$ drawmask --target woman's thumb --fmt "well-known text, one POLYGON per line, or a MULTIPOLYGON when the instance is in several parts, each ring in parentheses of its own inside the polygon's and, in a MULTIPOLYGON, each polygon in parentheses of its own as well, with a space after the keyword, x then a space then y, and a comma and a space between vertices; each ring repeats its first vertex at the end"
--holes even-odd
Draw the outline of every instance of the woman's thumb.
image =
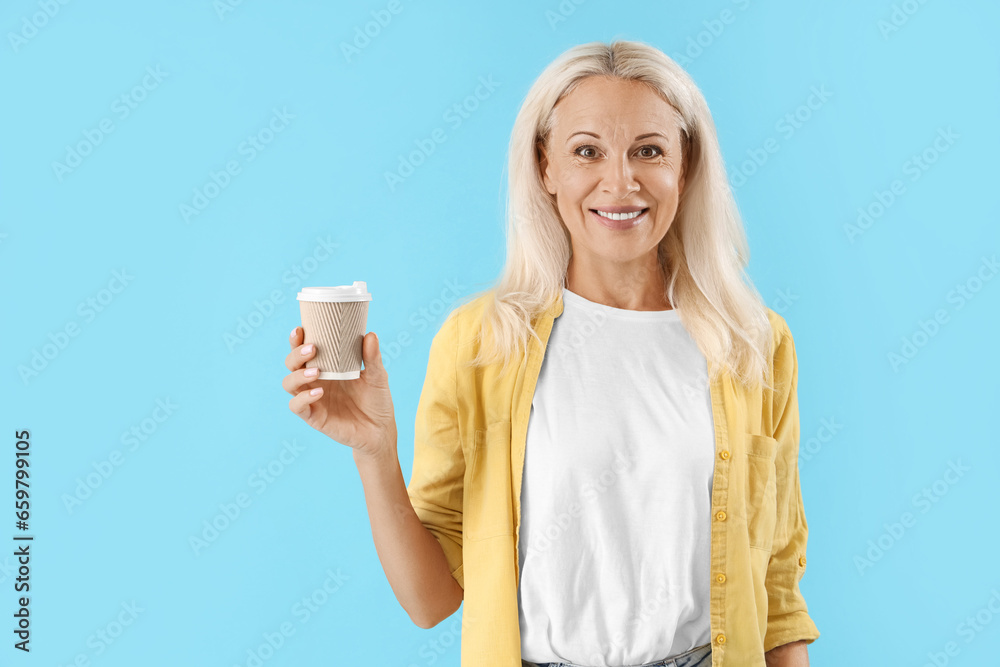
POLYGON ((383 378, 386 374, 382 361, 380 346, 377 336, 374 332, 370 332, 363 338, 363 347, 362 351, 365 371, 370 371, 373 377, 383 378))

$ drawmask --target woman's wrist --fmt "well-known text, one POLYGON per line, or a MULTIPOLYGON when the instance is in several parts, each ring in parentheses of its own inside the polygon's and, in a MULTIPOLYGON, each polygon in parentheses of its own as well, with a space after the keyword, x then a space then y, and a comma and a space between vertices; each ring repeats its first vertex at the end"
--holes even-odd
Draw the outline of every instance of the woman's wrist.
POLYGON ((398 463, 398 456, 396 450, 396 435, 394 432, 387 435, 378 443, 360 448, 353 448, 353 454, 355 463, 360 466, 378 466, 393 462, 398 463))

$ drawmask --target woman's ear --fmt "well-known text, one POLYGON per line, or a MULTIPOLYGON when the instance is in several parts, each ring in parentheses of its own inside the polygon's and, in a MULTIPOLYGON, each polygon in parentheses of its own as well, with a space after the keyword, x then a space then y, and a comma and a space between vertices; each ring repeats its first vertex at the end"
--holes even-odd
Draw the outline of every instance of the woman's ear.
POLYGON ((691 144, 686 135, 682 135, 681 140, 682 153, 681 157, 680 174, 678 181, 678 196, 682 196, 686 180, 686 176, 690 169, 691 155, 690 157, 691 144))

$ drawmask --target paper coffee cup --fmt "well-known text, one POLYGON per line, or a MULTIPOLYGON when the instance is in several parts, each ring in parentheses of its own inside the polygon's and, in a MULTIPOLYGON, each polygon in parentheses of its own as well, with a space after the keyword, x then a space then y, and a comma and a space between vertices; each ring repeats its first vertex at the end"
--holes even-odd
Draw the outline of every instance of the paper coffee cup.
POLYGON ((304 344, 313 343, 316 348, 316 355, 306 363, 306 368, 319 368, 319 380, 347 380, 359 378, 363 363, 362 356, 362 346, 366 328, 368 305, 372 297, 364 281, 355 281, 351 286, 305 287, 296 295, 300 305, 301 321, 304 332, 304 344))

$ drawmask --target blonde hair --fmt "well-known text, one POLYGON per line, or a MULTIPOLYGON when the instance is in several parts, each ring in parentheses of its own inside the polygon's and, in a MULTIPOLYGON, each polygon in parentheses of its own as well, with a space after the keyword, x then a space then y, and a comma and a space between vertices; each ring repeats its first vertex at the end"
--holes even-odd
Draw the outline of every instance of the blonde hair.
MULTIPOLYGON (((635 41, 583 43, 564 52, 541 73, 527 94, 514 123, 509 147, 507 221, 507 259, 500 275, 492 286, 459 300, 462 304, 492 292, 494 298, 485 300, 477 355, 469 364, 477 366, 503 362, 503 371, 527 347, 529 336, 541 342, 534 328, 536 316, 554 304, 563 289, 572 249, 570 237, 558 213, 554 197, 544 189, 539 162, 539 147, 548 144, 555 104, 587 77, 600 76, 644 83, 674 107, 681 132, 685 182, 675 218, 657 249, 668 303, 677 308, 683 324, 707 359, 717 364, 712 377, 724 368, 746 386, 769 386, 766 374, 772 334, 766 306, 745 272, 749 251, 743 224, 729 184, 712 119, 706 101, 689 74, 657 48, 635 41)), ((629 284, 621 284, 619 290, 631 289, 629 284)))

